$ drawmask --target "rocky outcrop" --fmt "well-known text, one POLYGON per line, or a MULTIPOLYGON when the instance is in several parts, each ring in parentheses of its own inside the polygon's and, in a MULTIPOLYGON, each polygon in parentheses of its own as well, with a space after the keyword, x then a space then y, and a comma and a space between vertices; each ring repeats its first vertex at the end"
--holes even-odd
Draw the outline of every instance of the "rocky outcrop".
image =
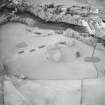
MULTIPOLYGON (((28 14, 28 19, 29 18, 33 19, 33 21, 36 17, 39 18, 44 21, 48 23, 51 22, 55 23, 54 22, 59 24, 60 23, 74 24, 75 25, 88 27, 87 28, 89 32, 90 31, 92 30, 88 28, 89 26, 86 26, 86 24, 88 25, 88 22, 92 20, 92 22, 94 18, 95 21, 99 21, 102 19, 99 16, 99 10, 95 8, 88 6, 76 6, 66 7, 62 5, 48 4, 40 4, 36 5, 36 4, 28 0, 6 0, 8 1, 3 0, 1 0, 5 2, 2 2, 0 7, 1 7, 0 9, 3 15, 3 16, 1 14, 1 22, 3 21, 4 24, 5 19, 2 20, 2 18, 5 14, 5 13, 4 9, 9 9, 9 18, 7 21, 12 20, 12 21, 16 20, 20 22, 21 22, 20 20, 24 21, 27 16, 23 16, 24 14, 28 14), (15 16, 15 18, 16 19, 10 19, 10 18, 14 18, 15 16), (17 18, 16 17, 19 17, 23 19, 21 19, 17 18), (86 21, 84 26, 84 20, 86 21)), ((27 21, 23 22, 27 24, 27 21)), ((6 17, 8 18, 8 16, 5 16, 6 17)))
POLYGON ((87 17, 91 15, 97 15, 98 17, 98 9, 90 7, 91 6, 79 6, 65 7, 61 5, 50 4, 46 4, 42 5, 43 4, 36 5, 32 2, 28 0, 2 0, 2 2, 0 6, 1 11, 3 7, 4 10, 4 8, 11 9, 11 12, 15 14, 17 14, 19 12, 27 12, 34 16, 37 16, 47 22, 62 22, 72 24, 78 25, 82 26, 82 21, 81 21, 82 19, 87 17))
MULTIPOLYGON (((66 7, 62 5, 48 4, 37 4, 37 5, 30 0, 2 0, 0 6, 0 24, 3 24, 7 22, 20 22, 24 24, 26 24, 30 26, 34 26, 35 20, 37 18, 45 22, 46 23, 54 23, 58 24, 62 23, 71 25, 75 25, 79 27, 85 27, 87 31, 85 32, 91 35, 89 36, 91 37, 99 40, 101 38, 101 40, 100 42, 104 43, 103 39, 101 37, 105 36, 104 35, 104 32, 100 34, 96 34, 96 30, 98 30, 97 32, 102 29, 105 28, 105 25, 100 17, 99 13, 100 14, 104 14, 103 12, 96 8, 94 8, 90 6, 76 6, 66 7)), ((79 34, 84 37, 85 36, 84 32, 82 35, 80 31, 79 34)))
POLYGON ((64 7, 60 5, 49 4, 47 5, 39 5, 36 7, 36 11, 33 12, 32 10, 31 12, 44 20, 48 22, 48 21, 59 22, 63 22, 73 24, 82 26, 82 22, 81 21, 82 19, 91 15, 98 15, 98 10, 94 8, 92 8, 88 6, 76 6, 68 7, 64 7))

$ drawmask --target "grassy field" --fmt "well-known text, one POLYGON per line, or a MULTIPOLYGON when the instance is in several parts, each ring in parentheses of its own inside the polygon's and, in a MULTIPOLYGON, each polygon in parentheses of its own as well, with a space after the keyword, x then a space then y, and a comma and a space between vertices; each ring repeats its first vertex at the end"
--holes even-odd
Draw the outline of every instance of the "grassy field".
MULTIPOLYGON (((7 65, 8 72, 18 75, 22 74, 21 73, 29 78, 34 79, 77 79, 92 78, 96 78, 97 76, 97 71, 93 63, 91 62, 87 62, 83 59, 92 55, 93 49, 92 47, 74 39, 65 37, 56 33, 55 33, 54 29, 41 29, 36 27, 34 28, 30 28, 24 25, 20 24, 16 23, 18 24, 8 24, 2 27, 0 33, 1 31, 1 42, 0 46, 1 50, 0 52, 2 61, 7 65), (79 57, 75 54, 78 52, 80 53, 79 57), (65 42, 65 44, 60 44, 61 42, 65 42)), ((104 53, 101 53, 101 56, 104 56, 104 53)), ((102 59, 104 57, 97 56, 102 59)))
MULTIPOLYGON (((0 70, 4 68, 8 72, 0 71, 0 105, 4 104, 7 105, 105 105, 105 66, 105 52, 101 50, 96 49, 93 55, 99 60, 97 62, 93 62, 86 60, 86 57, 91 57, 93 52, 93 47, 75 39, 66 37, 64 36, 66 28, 58 25, 46 24, 42 24, 35 20, 35 27, 29 27, 23 24, 17 23, 9 23, 0 27, 0 70), (4 76, 5 72, 7 74, 4 76)), ((81 5, 81 2, 86 5, 93 5, 97 7, 104 7, 104 0, 97 1, 89 0, 37 0, 33 0, 36 4, 40 2, 45 3, 50 3, 54 2, 58 4, 62 4, 66 6, 70 6, 76 4, 81 5)))

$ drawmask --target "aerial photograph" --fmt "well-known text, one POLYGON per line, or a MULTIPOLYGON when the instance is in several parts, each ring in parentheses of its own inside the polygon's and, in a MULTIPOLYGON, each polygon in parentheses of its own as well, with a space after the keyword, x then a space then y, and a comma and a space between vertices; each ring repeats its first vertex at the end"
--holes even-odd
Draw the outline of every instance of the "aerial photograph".
POLYGON ((0 105, 105 105, 105 0, 0 0, 0 105))

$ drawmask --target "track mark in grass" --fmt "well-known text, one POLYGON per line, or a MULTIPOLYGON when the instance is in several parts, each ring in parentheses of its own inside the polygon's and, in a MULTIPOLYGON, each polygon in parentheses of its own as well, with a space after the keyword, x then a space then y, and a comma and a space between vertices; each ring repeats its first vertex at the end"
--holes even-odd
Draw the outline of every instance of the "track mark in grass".
POLYGON ((66 41, 61 41, 63 42, 59 42, 58 44, 65 45, 67 44, 66 41))
POLYGON ((28 32, 32 32, 32 30, 30 29, 26 29, 28 28, 24 29, 28 32))
POLYGON ((85 57, 84 60, 85 62, 89 62, 96 63, 100 62, 102 60, 98 57, 94 56, 90 57, 85 57))
POLYGON ((80 58, 81 56, 80 52, 78 50, 76 53, 76 58, 80 58))
POLYGON ((42 45, 37 47, 40 49, 41 48, 47 47, 44 45, 42 45))
POLYGON ((54 35, 52 33, 48 33, 48 36, 54 35))
POLYGON ((23 41, 23 42, 18 43, 16 46, 16 48, 24 48, 28 47, 28 44, 27 43, 23 41))
POLYGON ((24 53, 24 51, 20 51, 17 53, 22 54, 24 53))
POLYGON ((34 32, 34 34, 41 35, 41 33, 39 32, 34 32))
POLYGON ((31 49, 30 52, 32 52, 36 51, 36 49, 31 49))

